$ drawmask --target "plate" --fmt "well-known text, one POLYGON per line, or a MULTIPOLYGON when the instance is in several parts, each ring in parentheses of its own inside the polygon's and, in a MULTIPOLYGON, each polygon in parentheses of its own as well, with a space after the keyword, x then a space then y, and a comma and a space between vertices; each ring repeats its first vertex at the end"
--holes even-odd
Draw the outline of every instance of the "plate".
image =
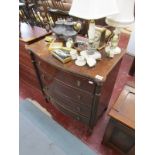
POLYGON ((80 54, 82 56, 86 59, 89 57, 91 57, 97 60, 100 60, 101 58, 101 53, 97 51, 93 51, 95 52, 93 54, 89 54, 88 55, 87 50, 83 50, 85 51, 81 51, 80 54))
POLYGON ((84 66, 86 63, 86 61, 82 61, 76 60, 75 63, 77 66, 84 66))

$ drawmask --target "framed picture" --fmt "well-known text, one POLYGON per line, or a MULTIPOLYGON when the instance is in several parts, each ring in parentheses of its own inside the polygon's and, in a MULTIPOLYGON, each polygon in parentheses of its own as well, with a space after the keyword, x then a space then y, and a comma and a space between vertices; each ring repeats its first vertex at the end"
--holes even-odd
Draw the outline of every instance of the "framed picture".
POLYGON ((101 36, 104 30, 104 28, 96 27, 95 28, 95 33, 94 44, 94 48, 98 49, 97 48, 99 47, 100 43, 101 36))
POLYGON ((106 44, 108 39, 112 33, 111 32, 111 31, 104 27, 100 27, 96 26, 95 30, 96 28, 95 35, 94 44, 94 48, 99 49, 99 50, 106 44))
POLYGON ((70 50, 66 48, 61 47, 63 48, 53 50, 51 51, 52 55, 62 62, 62 63, 66 63, 70 61, 71 61, 71 59, 70 50))

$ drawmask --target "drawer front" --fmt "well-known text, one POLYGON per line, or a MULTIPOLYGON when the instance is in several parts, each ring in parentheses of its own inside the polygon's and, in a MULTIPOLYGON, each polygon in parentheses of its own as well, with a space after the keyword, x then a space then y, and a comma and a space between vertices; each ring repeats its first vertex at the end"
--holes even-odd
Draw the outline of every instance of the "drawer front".
POLYGON ((53 90, 52 92, 51 90, 50 94, 47 90, 47 93, 45 90, 46 95, 50 98, 48 99, 53 98, 56 100, 60 103, 61 103, 62 106, 72 111, 88 118, 90 117, 91 113, 91 108, 85 105, 80 104, 76 102, 74 102, 69 98, 58 92, 53 90))
POLYGON ((35 59, 37 66, 40 71, 49 75, 50 76, 54 77, 58 74, 56 73, 60 71, 56 69, 56 68, 45 62, 36 56, 35 59))
POLYGON ((92 81, 86 78, 85 78, 78 76, 75 75, 71 73, 67 73, 60 70, 54 68, 54 67, 40 59, 36 57, 36 60, 38 68, 43 72, 46 73, 50 76, 52 76, 65 83, 71 86, 72 87, 74 87, 85 91, 89 93, 93 94, 95 89, 95 83, 92 81))
POLYGON ((50 100, 54 106, 58 108, 58 110, 59 110, 65 114, 66 114, 72 117, 77 120, 86 124, 89 125, 89 118, 83 117, 85 116, 79 115, 79 114, 72 111, 73 110, 68 109, 65 107, 60 103, 56 100, 51 97, 50 100))
POLYGON ((48 86, 53 83, 55 79, 55 75, 50 75, 39 69, 40 77, 42 81, 42 83, 46 86, 48 86))
POLYGON ((93 94, 94 92, 95 87, 95 83, 94 82, 89 80, 90 79, 80 77, 75 75, 73 75, 69 73, 61 72, 61 73, 57 75, 57 79, 59 79, 59 80, 64 82, 65 83, 66 83, 71 86, 77 88, 88 92, 89 93, 93 94))
POLYGON ((62 82, 55 79, 50 83, 51 84, 46 87, 45 86, 45 90, 49 93, 47 94, 52 95, 53 92, 57 92, 56 93, 67 98, 73 102, 75 102, 84 106, 86 106, 91 107, 93 99, 93 95, 89 94, 90 93, 85 93, 81 91, 80 91, 77 89, 75 89, 64 84, 62 82))

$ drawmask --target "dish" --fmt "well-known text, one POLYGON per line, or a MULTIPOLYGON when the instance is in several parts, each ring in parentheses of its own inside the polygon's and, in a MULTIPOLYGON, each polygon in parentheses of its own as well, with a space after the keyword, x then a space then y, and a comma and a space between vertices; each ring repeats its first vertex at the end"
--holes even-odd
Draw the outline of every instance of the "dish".
POLYGON ((77 66, 83 66, 87 63, 86 62, 85 60, 81 61, 82 60, 76 60, 75 63, 77 66))
POLYGON ((83 50, 85 51, 81 51, 80 54, 82 56, 86 59, 89 57, 91 57, 97 60, 100 60, 101 58, 101 53, 97 51, 96 51, 91 55, 87 54, 87 50, 83 50))

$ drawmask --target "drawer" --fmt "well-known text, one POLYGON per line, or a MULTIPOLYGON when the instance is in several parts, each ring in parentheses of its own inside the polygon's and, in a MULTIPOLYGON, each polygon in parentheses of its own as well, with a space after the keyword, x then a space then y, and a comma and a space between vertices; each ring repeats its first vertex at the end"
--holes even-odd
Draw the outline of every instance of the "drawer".
POLYGON ((53 83, 53 80, 55 80, 55 76, 54 75, 50 75, 46 73, 46 72, 39 69, 40 79, 41 77, 42 83, 46 86, 47 84, 47 86, 53 83))
POLYGON ((40 71, 45 73, 49 75, 54 77, 57 73, 58 72, 60 71, 58 70, 49 64, 42 60, 36 56, 35 55, 35 60, 38 68, 40 71))
POLYGON ((56 100, 64 107, 65 107, 70 110, 74 112, 84 116, 88 118, 90 117, 91 113, 91 108, 85 105, 80 104, 76 102, 74 102, 69 98, 66 96, 65 96, 62 94, 56 91, 49 92, 51 93, 51 95, 47 92, 45 90, 46 95, 50 98, 54 98, 56 100))
POLYGON ((47 91, 49 95, 52 95, 53 93, 54 92, 67 98, 73 102, 75 102, 82 105, 87 105, 85 106, 91 107, 93 99, 93 95, 90 94, 85 92, 79 91, 79 90, 66 85, 56 79, 54 79, 51 84, 46 87, 45 86, 46 93, 47 91))
POLYGON ((66 114, 77 120, 86 124, 89 125, 89 119, 91 118, 87 118, 83 116, 78 114, 78 113, 73 112, 72 110, 68 109, 65 107, 60 103, 56 100, 52 98, 50 98, 51 103, 59 110, 65 114, 66 114))
POLYGON ((95 83, 93 81, 89 80, 89 79, 74 75, 74 74, 63 72, 59 72, 61 73, 57 74, 56 78, 65 83, 73 87, 86 91, 89 93, 93 94, 95 89, 95 83))
POLYGON ((40 70, 45 73, 49 75, 47 76, 52 76, 72 87, 74 87, 80 89, 84 91, 88 91, 86 92, 93 94, 95 89, 95 83, 87 78, 82 77, 78 76, 74 75, 76 74, 71 73, 67 73, 55 68, 51 65, 45 62, 37 57, 36 58, 37 65, 39 69, 40 70))

